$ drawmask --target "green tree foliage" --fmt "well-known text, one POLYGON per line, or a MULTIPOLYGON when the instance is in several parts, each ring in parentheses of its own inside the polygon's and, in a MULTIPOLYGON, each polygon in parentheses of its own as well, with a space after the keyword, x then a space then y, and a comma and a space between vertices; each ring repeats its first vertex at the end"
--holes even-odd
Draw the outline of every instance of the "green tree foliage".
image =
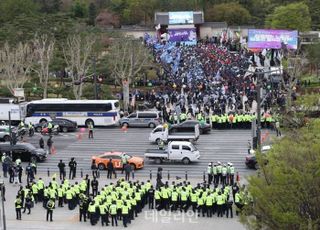
POLYGON ((40 12, 45 13, 57 13, 60 9, 61 4, 62 4, 61 0, 36 0, 37 4, 38 3, 40 10, 40 12))
POLYGON ((26 16, 32 16, 36 15, 40 5, 36 4, 33 0, 1 0, 0 3, 0 25, 3 23, 14 20, 17 16, 25 15, 26 16))
POLYGON ((82 0, 78 0, 74 2, 72 9, 73 16, 76 18, 83 18, 87 16, 88 12, 88 7, 86 1, 82 0))
POLYGON ((206 15, 205 16, 207 21, 225 21, 230 25, 241 25, 248 24, 249 21, 251 17, 249 11, 239 4, 237 3, 224 3, 216 5, 215 5, 211 8, 207 9, 206 15))
POLYGON ((90 3, 88 11, 88 25, 94 26, 95 25, 95 21, 97 14, 97 10, 95 4, 91 3, 90 3))
POLYGON ((311 18, 308 5, 302 2, 298 3, 294 3, 283 6, 276 7, 272 14, 268 15, 267 19, 266 20, 266 27, 270 28, 283 29, 293 29, 301 31, 306 31, 311 29, 311 18))
POLYGON ((313 30, 320 30, 320 0, 309 0, 309 8, 312 21, 312 25, 311 25, 313 30))
POLYGON ((248 189, 253 199, 253 205, 246 206, 242 222, 246 223, 250 229, 288 229, 292 230, 299 229, 319 229, 320 213, 319 198, 320 200, 320 172, 319 168, 320 162, 320 144, 319 140, 320 136, 320 119, 309 121, 305 127, 287 133, 285 137, 273 146, 272 150, 268 154, 263 156, 259 153, 257 158, 260 165, 260 169, 258 175, 250 176, 249 181, 248 189))
POLYGON ((318 71, 319 73, 318 69, 320 68, 320 43, 316 43, 308 47, 307 55, 308 57, 309 63, 315 67, 317 72, 317 76, 319 74, 318 71))

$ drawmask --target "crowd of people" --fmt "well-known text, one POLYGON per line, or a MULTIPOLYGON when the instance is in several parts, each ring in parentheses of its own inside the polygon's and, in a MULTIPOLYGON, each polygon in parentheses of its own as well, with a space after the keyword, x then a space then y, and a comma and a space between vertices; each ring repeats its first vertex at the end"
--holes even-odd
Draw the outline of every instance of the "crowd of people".
MULTIPOLYGON (((164 88, 158 91, 154 90, 147 93, 149 102, 162 111, 165 121, 169 121, 170 115, 190 112, 194 118, 199 113, 203 112, 207 118, 213 114, 219 116, 225 115, 255 115, 257 106, 256 98, 257 92, 257 75, 253 74, 256 67, 261 65, 267 58, 259 53, 259 56, 245 49, 240 49, 238 52, 230 51, 227 45, 215 42, 204 41, 200 42, 195 46, 189 46, 177 43, 161 42, 146 34, 145 39, 145 44, 152 49, 156 62, 160 64, 162 70, 159 78, 162 80, 164 88)), ((281 105, 285 104, 285 96, 280 89, 280 83, 275 81, 270 77, 261 77, 260 84, 263 89, 262 108, 263 113, 272 115, 271 107, 276 104, 281 105)))
MULTIPOLYGON (((233 172, 231 168, 232 164, 228 163, 228 179, 224 181, 223 166, 218 163, 217 167, 221 167, 222 177, 208 177, 209 180, 198 184, 194 186, 188 181, 173 181, 170 185, 169 182, 162 183, 162 171, 159 167, 156 182, 155 186, 149 179, 145 182, 137 180, 135 181, 127 181, 122 177, 117 182, 103 183, 94 176, 87 175, 80 180, 72 182, 64 177, 58 182, 57 175, 53 175, 49 183, 46 184, 42 178, 29 180, 26 186, 20 186, 15 199, 16 219, 21 221, 23 213, 31 214, 32 208, 39 203, 47 210, 46 221, 53 221, 53 211, 57 208, 63 208, 66 204, 69 210, 79 209, 79 222, 89 220, 91 225, 96 225, 100 220, 102 226, 107 225, 118 226, 118 221, 122 221, 124 227, 127 227, 142 211, 146 206, 150 209, 154 209, 158 211, 162 210, 174 212, 192 212, 196 216, 211 217, 215 214, 219 217, 233 217, 233 210, 236 209, 236 213, 240 212, 245 204, 249 203, 244 187, 240 188, 238 183, 233 183, 233 172)), ((212 173, 216 165, 209 165, 210 169, 208 175, 212 173)))

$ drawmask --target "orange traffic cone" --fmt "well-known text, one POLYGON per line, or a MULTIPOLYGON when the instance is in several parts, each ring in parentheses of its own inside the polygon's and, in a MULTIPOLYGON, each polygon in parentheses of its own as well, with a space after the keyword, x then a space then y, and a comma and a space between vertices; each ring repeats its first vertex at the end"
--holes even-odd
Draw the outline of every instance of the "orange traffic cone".
POLYGON ((125 124, 124 124, 121 129, 123 131, 126 133, 128 129, 127 125, 125 124))
POLYGON ((56 149, 53 145, 51 148, 51 153, 52 155, 56 154, 56 149))
POLYGON ((80 133, 77 134, 77 139, 80 140, 82 140, 82 134, 80 133))

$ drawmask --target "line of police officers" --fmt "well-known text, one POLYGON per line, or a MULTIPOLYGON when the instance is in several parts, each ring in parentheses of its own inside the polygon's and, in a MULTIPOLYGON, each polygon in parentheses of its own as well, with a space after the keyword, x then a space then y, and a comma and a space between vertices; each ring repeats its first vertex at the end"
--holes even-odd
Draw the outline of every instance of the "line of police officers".
MULTIPOLYGON (((207 122, 212 124, 212 129, 225 129, 229 128, 238 129, 247 129, 251 128, 251 122, 257 118, 256 114, 245 113, 235 114, 237 113, 223 114, 213 114, 209 117, 206 117, 203 112, 196 114, 196 119, 200 122, 207 122)), ((176 113, 172 113, 169 117, 169 123, 174 124, 188 120, 192 119, 191 113, 180 112, 179 117, 176 113)), ((271 114, 267 113, 263 113, 261 117, 261 121, 262 127, 266 128, 270 128, 275 126, 276 119, 271 114)))
POLYGON ((186 212, 190 207, 196 214, 211 217, 216 213, 219 218, 224 215, 233 217, 233 202, 234 200, 238 213, 246 203, 243 197, 243 193, 235 183, 232 187, 226 184, 220 188, 206 183, 198 184, 195 188, 189 182, 177 183, 173 182, 170 186, 167 182, 158 188, 154 188, 149 180, 146 183, 137 181, 133 182, 121 179, 114 184, 110 183, 101 188, 95 195, 89 194, 89 177, 84 178, 80 183, 76 182, 71 185, 68 180, 63 180, 59 186, 54 176, 51 181, 47 186, 41 178, 24 187, 21 186, 16 197, 15 204, 17 219, 21 220, 21 208, 28 209, 30 215, 33 204, 39 202, 43 202, 43 207, 47 209, 47 220, 52 221, 52 216, 56 201, 58 201, 58 207, 64 207, 63 204, 67 203, 70 211, 79 206, 79 220, 85 222, 89 217, 91 225, 96 225, 100 218, 102 226, 111 224, 118 226, 118 220, 122 220, 125 227, 139 214, 147 203, 150 209, 178 211, 177 210, 186 212), (233 201, 230 197, 231 190, 233 194, 233 201))
POLYGON ((221 182, 222 186, 229 185, 233 185, 234 183, 235 169, 232 163, 228 162, 227 164, 221 164, 221 162, 219 161, 215 164, 212 163, 212 162, 208 164, 207 170, 208 182, 209 185, 213 183, 216 186, 220 184, 221 182))

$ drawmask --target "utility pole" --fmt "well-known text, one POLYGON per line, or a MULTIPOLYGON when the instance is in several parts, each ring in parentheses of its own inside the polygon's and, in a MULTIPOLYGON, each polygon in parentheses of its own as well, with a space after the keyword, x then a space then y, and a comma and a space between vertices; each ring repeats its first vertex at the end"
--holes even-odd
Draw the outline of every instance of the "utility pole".
POLYGON ((94 84, 94 92, 95 100, 99 99, 98 98, 97 83, 96 68, 96 58, 97 57, 93 56, 93 68, 94 74, 93 72, 94 84))
POLYGON ((2 180, 0 181, 1 195, 2 211, 2 218, 3 230, 6 230, 6 218, 5 214, 4 199, 4 181, 2 180))
POLYGON ((10 141, 10 145, 13 145, 13 140, 11 139, 13 139, 12 135, 11 122, 11 111, 8 112, 9 124, 9 129, 10 141))
POLYGON ((258 73, 257 86, 257 118, 257 148, 260 152, 261 150, 261 89, 260 76, 258 76, 262 73, 258 73))

